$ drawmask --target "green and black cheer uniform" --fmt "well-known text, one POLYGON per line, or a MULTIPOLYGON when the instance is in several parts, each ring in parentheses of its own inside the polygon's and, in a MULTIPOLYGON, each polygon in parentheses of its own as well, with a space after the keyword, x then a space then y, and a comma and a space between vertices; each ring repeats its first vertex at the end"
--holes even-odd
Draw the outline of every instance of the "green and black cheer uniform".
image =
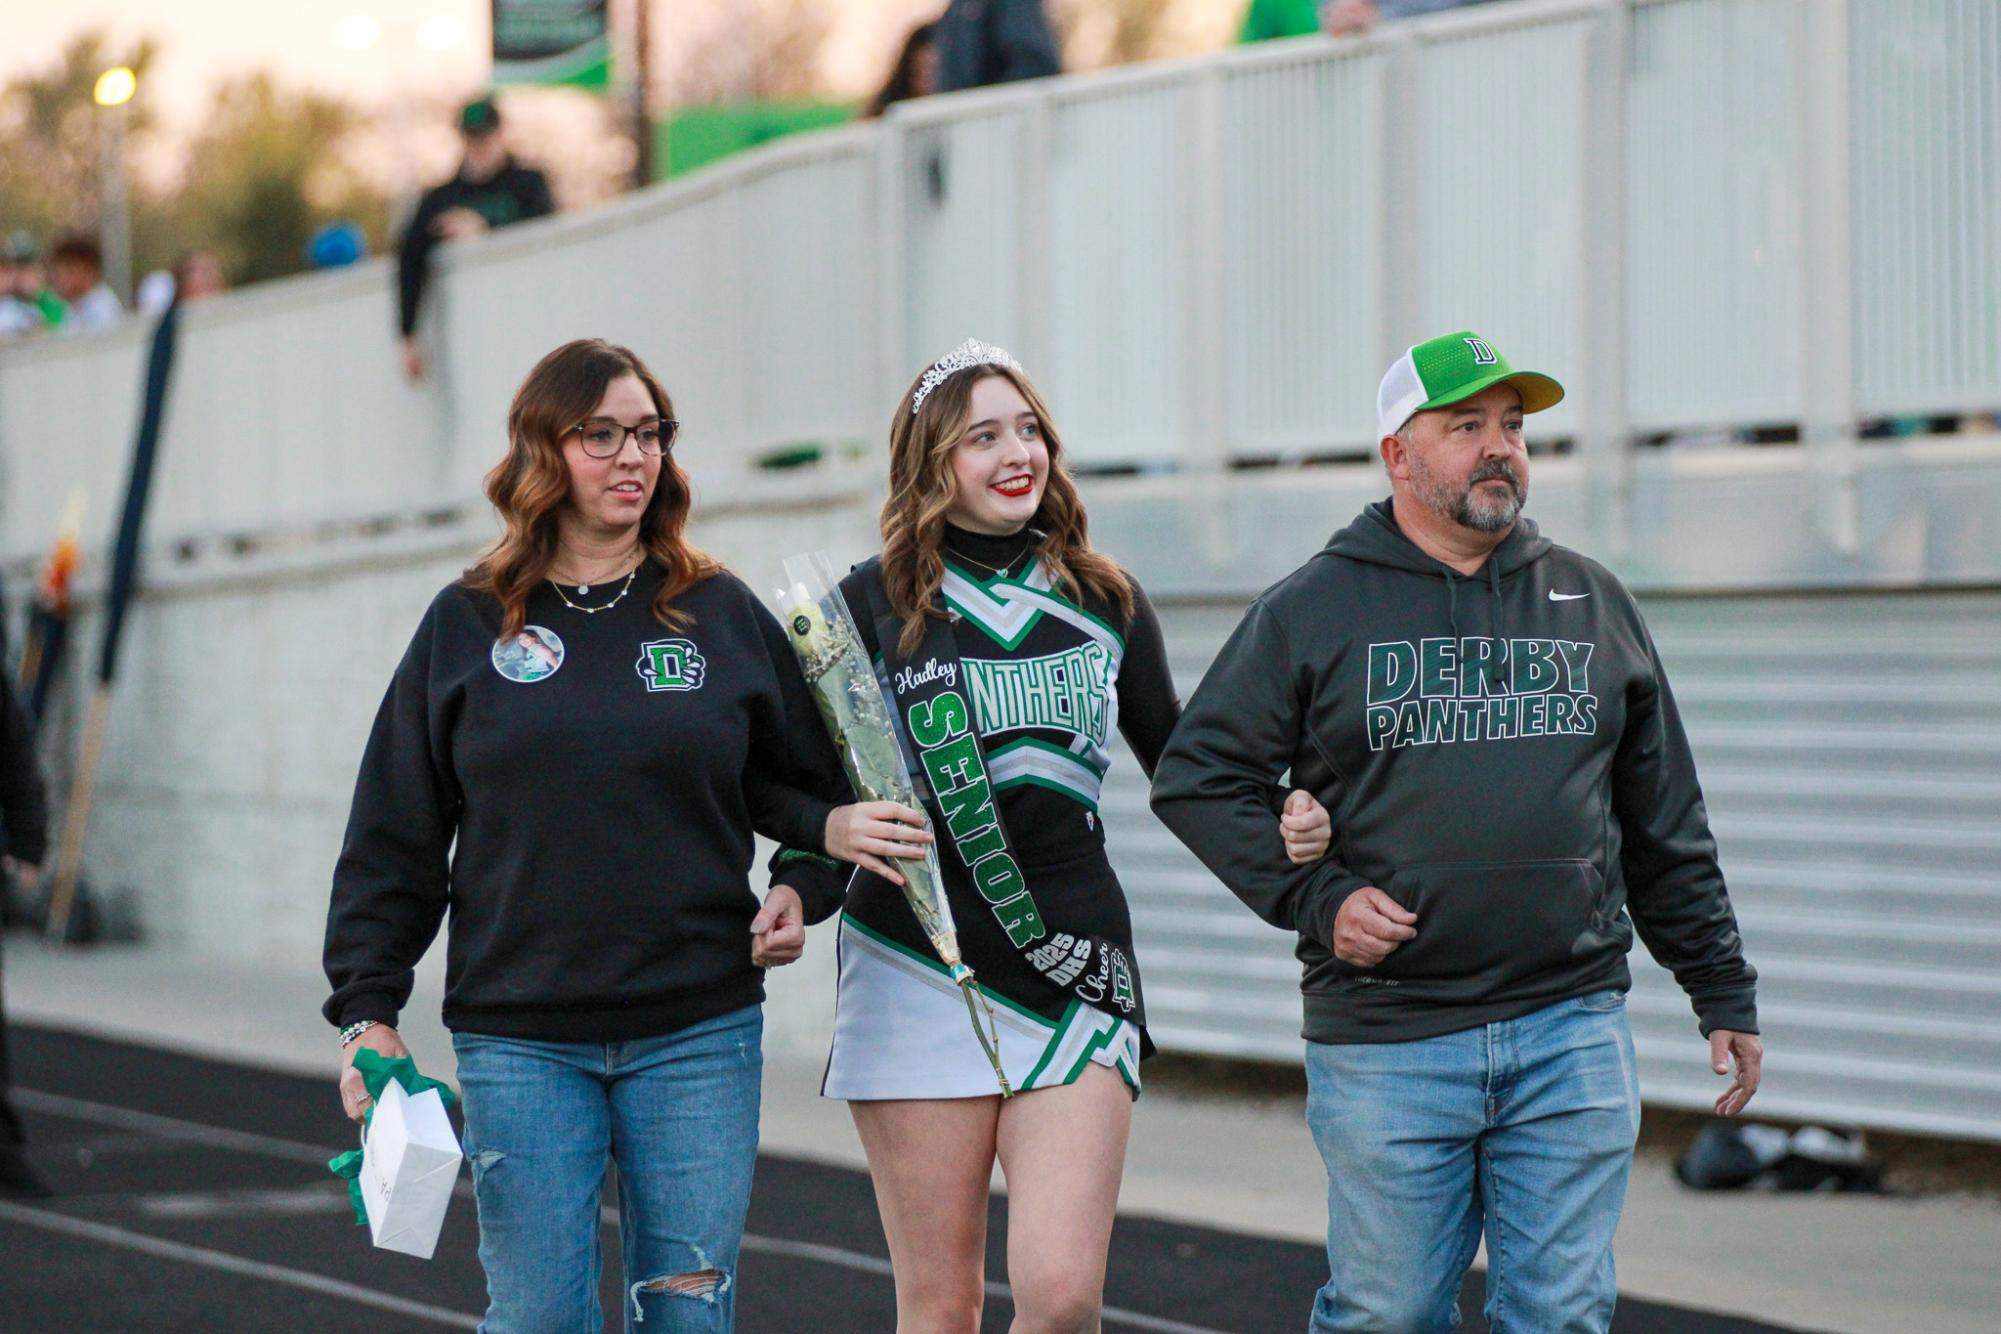
MULTIPOLYGON (((751 963, 749 924, 760 905, 748 882, 756 829, 782 844, 771 871, 800 892, 809 922, 837 910, 843 884, 821 852, 826 815, 846 790, 837 762, 780 626, 735 576, 718 573, 675 600, 693 622, 670 630, 651 614, 665 571, 647 562, 617 605, 594 615, 571 609, 546 582, 528 599, 529 643, 497 644, 502 609, 496 600, 454 583, 435 597, 389 686, 366 749, 333 885, 323 961, 334 990, 323 1011, 335 1026, 368 1019, 394 1024, 411 991, 412 971, 450 910, 444 1021, 451 1030, 548 1041, 607 1042, 662 1035, 762 1001, 762 971, 751 963)), ((568 594, 578 604, 604 606, 623 580, 568 594)))
MULTIPOLYGON (((996 1013, 1003 1066, 1017 1091, 1072 1083, 1092 1061, 1116 1068, 1136 1090, 1142 1052, 1150 1053, 1127 902, 1106 854, 1098 801, 1115 726, 1149 775, 1179 714, 1157 618, 1138 587, 1131 617, 1098 598, 1058 590, 1029 552, 1030 534, 994 538, 947 527, 943 602, 951 616, 906 660, 872 559, 842 581, 843 594, 903 720, 940 839, 940 859, 965 961, 974 969, 996 1013)), ((975 1039, 965 1007, 896 885, 861 871, 850 888, 842 925, 836 1030, 824 1091, 830 1097, 857 1100, 985 1096, 999 1091, 992 1068, 975 1039)))

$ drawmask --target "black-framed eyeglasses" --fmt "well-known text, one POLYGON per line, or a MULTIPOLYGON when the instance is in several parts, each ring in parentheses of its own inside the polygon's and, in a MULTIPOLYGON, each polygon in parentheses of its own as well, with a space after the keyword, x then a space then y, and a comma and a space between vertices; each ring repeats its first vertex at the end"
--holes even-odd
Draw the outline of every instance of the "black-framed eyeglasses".
POLYGON ((578 435, 587 455, 601 459, 614 457, 621 452, 628 437, 635 440, 642 455, 661 456, 671 447, 678 430, 678 421, 657 417, 646 418, 634 425, 627 426, 609 417, 590 417, 572 427, 570 433, 578 435))

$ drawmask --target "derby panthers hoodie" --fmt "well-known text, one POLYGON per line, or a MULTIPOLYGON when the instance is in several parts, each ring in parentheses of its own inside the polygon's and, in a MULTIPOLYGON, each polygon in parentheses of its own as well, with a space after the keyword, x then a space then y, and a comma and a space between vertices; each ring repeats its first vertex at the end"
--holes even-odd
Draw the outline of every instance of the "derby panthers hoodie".
POLYGON ((1369 507, 1302 568, 1257 598, 1190 701, 1154 772, 1153 809, 1220 879, 1266 921, 1298 932, 1307 1039, 1330 1043, 1407 1041, 1510 1018, 1594 990, 1626 989, 1633 927, 1690 996, 1702 1028, 1756 1032, 1755 973, 1744 959, 1687 741, 1658 656, 1632 596, 1603 566, 1543 538, 1522 519, 1475 576, 1463 576, 1424 553, 1398 529, 1388 500, 1369 507), (1372 969, 1344 963, 1330 952, 1335 913, 1355 889, 1376 885, 1416 915, 1415 934, 1372 969), (1268 785, 1287 769, 1333 813, 1335 843, 1319 863, 1292 866, 1269 814, 1268 785))

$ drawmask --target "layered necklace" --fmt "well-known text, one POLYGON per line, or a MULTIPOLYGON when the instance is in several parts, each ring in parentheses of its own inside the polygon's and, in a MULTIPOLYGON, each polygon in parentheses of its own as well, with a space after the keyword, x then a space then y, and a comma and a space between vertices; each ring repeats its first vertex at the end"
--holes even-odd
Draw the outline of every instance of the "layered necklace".
MULTIPOLYGON (((617 594, 607 602, 596 606, 583 605, 571 599, 560 584, 552 576, 548 581, 564 605, 583 614, 592 615, 613 609, 628 595, 635 581, 638 570, 644 563, 643 555, 627 574, 617 594)), ((581 597, 589 594, 592 584, 584 583, 576 586, 577 595, 581 597)))

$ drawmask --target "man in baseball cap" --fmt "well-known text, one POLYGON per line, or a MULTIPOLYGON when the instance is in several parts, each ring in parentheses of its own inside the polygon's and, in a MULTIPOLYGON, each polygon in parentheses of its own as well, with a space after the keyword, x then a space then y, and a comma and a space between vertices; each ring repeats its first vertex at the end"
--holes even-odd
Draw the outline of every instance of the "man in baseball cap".
POLYGON ((1606 1331, 1616 1302, 1612 1250, 1639 1121, 1639 1092, 1624 1005, 1634 928, 1689 995, 1716 1074, 1734 1074, 1715 1111, 1735 1116, 1760 1082, 1754 971, 1745 961, 1684 732, 1660 661, 1633 598, 1605 567, 1544 538, 1522 514, 1530 477, 1523 418, 1560 402, 1563 388, 1544 374, 1515 370, 1487 339, 1463 330, 1414 345, 1384 374, 1378 393, 1379 450, 1392 487, 1304 566, 1257 598, 1191 700, 1155 770, 1151 803, 1163 820, 1254 912, 1299 936, 1311 1127, 1329 1172, 1329 1278, 1314 1302, 1312 1330, 1441 1331, 1454 1327, 1460 1284, 1485 1234, 1488 1321, 1535 1331, 1606 1331), (1269 829, 1268 785, 1288 770, 1335 815, 1335 854, 1294 867, 1269 829))
POLYGON ((463 107, 457 119, 464 153, 456 175, 424 194, 399 244, 399 329, 405 373, 412 382, 424 379, 427 361, 418 328, 424 294, 429 281, 432 251, 439 243, 469 239, 496 228, 549 214, 555 206, 544 174, 515 162, 503 140, 499 107, 491 97, 481 97, 463 107))

